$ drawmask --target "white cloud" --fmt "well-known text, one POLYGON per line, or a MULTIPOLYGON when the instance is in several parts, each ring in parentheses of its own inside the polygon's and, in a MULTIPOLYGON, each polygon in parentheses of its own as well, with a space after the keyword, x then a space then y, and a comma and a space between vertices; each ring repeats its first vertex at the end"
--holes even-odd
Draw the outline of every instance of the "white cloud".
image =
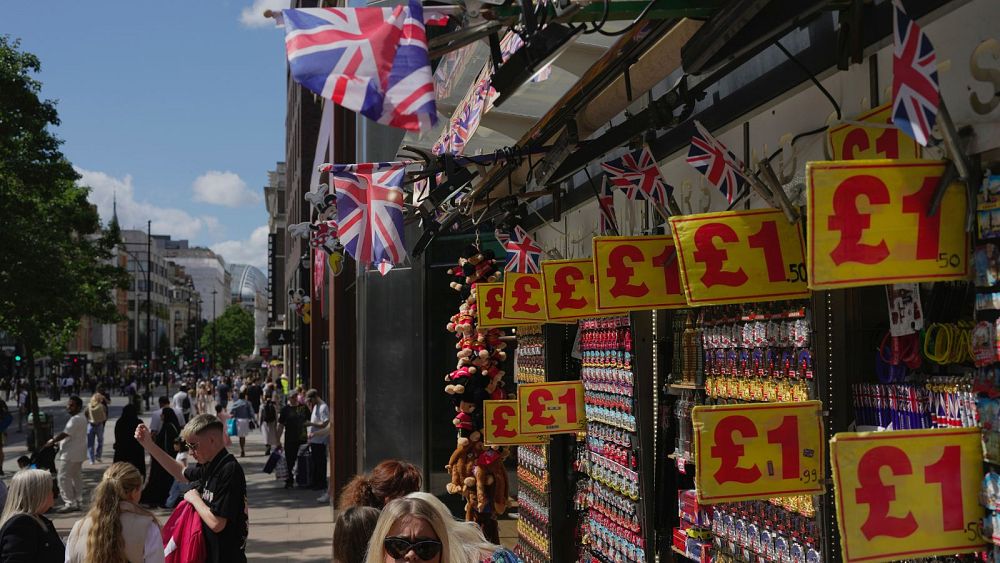
POLYGON ((209 246, 212 250, 223 257, 227 264, 236 263, 250 264, 257 267, 266 272, 268 235, 269 231, 267 224, 255 229, 246 240, 228 240, 209 246))
POLYGON ((258 203, 261 199, 260 195, 250 189, 245 182, 236 174, 232 172, 209 171, 195 179, 192 185, 194 201, 230 207, 237 207, 243 205, 258 203))
POLYGON ((117 178, 103 172, 93 171, 75 167, 76 172, 81 175, 80 184, 92 188, 88 199, 96 205, 103 222, 107 223, 112 217, 113 202, 117 197, 117 209, 120 226, 124 229, 134 228, 145 230, 147 220, 152 220, 152 231, 157 234, 167 234, 176 239, 197 239, 206 229, 211 232, 220 230, 220 224, 217 218, 213 216, 196 217, 183 210, 175 208, 160 207, 146 201, 136 201, 132 175, 127 175, 123 178, 117 178))
POLYGON ((289 8, 290 4, 289 0, 254 0, 252 5, 243 9, 240 15, 240 22, 247 27, 263 27, 274 24, 273 20, 264 17, 263 13, 269 9, 277 11, 278 10, 289 8))

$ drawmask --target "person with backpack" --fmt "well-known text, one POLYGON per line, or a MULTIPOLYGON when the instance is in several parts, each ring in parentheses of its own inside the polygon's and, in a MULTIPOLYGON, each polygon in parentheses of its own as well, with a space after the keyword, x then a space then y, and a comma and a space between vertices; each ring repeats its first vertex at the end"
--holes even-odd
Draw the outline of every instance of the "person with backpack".
POLYGON ((183 383, 176 394, 172 397, 171 404, 172 407, 179 416, 181 424, 185 424, 190 414, 191 408, 191 404, 187 386, 183 383))
POLYGON ((108 418, 108 408, 106 404, 106 400, 101 393, 95 393, 91 398, 84 413, 88 422, 87 433, 87 452, 90 464, 93 465, 101 462, 103 452, 105 424, 108 418))
POLYGON ((299 402, 297 394, 292 394, 287 397, 287 404, 282 408, 278 419, 279 427, 279 436, 283 428, 284 434, 284 450, 287 468, 287 476, 285 484, 286 489, 292 488, 295 480, 295 471, 300 447, 307 443, 307 430, 306 425, 310 417, 310 411, 307 406, 299 402))
POLYGON ((273 447, 277 448, 280 444, 277 428, 277 410, 273 394, 269 393, 264 396, 263 402, 260 407, 258 418, 265 440, 266 447, 264 456, 269 456, 273 447))

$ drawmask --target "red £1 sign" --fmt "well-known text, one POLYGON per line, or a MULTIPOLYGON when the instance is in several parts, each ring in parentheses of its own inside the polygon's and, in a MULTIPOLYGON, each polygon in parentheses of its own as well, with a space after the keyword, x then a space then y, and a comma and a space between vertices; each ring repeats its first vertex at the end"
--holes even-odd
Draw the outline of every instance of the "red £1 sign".
POLYGON ((892 125, 891 114, 893 102, 889 102, 856 117, 852 121, 873 123, 872 128, 855 123, 846 123, 829 129, 828 134, 833 160, 874 159, 878 158, 895 159, 904 159, 921 158, 920 146, 913 138, 901 133, 899 129, 892 125))
POLYGON ((981 551, 985 542, 980 537, 980 524, 984 511, 977 500, 982 478, 982 445, 978 427, 867 433, 837 433, 830 442, 837 513, 844 561, 884 561, 927 558, 932 556, 981 551))
POLYGON ((803 240, 799 227, 788 222, 779 210, 771 209, 711 213, 670 218, 671 229, 679 252, 681 269, 688 302, 694 305, 723 304, 801 298, 808 297, 803 240))
POLYGON ((544 323, 547 319, 545 302, 544 281, 541 274, 530 274, 507 272, 503 283, 503 318, 519 321, 532 321, 536 323, 544 323))
POLYGON ((600 313, 624 312, 638 310, 680 308, 688 306, 682 289, 677 255, 672 237, 667 234, 642 237, 594 237, 593 242, 593 262, 595 281, 596 305, 600 313))
POLYGON ((710 503, 822 493, 824 489, 824 440, 820 401, 806 401, 794 403, 761 403, 732 405, 698 406, 691 411, 696 444, 696 482, 699 500, 710 503))
POLYGON ((968 278, 969 236, 963 227, 966 208, 965 190, 959 183, 953 183, 946 188, 936 214, 928 214, 946 164, 935 161, 881 161, 812 162, 807 165, 808 215, 808 258, 809 286, 814 289, 826 289, 907 282, 956 280, 968 278))
POLYGON ((596 306, 593 262, 589 259, 576 259, 574 260, 564 260, 542 261, 541 268, 545 283, 545 294, 548 320, 553 321, 565 321, 598 316, 596 306))
POLYGON ((560 381, 518 385, 517 396, 520 434, 542 435, 580 432, 586 428, 586 422, 584 404, 584 391, 582 381, 560 381))
POLYGON ((497 445, 540 444, 546 443, 546 437, 534 435, 523 435, 519 433, 518 404, 516 399, 510 400, 488 400, 483 402, 484 436, 484 444, 488 446, 497 445))

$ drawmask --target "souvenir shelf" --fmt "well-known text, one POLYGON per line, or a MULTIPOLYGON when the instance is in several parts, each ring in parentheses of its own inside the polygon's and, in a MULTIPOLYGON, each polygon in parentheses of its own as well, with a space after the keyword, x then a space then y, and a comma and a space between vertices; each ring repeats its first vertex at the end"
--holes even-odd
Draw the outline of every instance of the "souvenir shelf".
POLYGON ((587 531, 587 541, 579 560, 587 562, 643 562, 647 560, 644 510, 641 501, 640 467, 635 378, 633 369, 632 334, 629 316, 619 316, 580 321, 580 346, 583 356, 581 376, 585 389, 585 405, 588 423, 586 439, 586 472, 590 478, 584 527, 587 531))
POLYGON ((678 524, 673 530, 671 550, 682 558, 699 561, 822 561, 824 541, 817 513, 819 499, 811 496, 700 506, 693 486, 694 446, 691 410, 698 405, 731 404, 755 402, 801 401, 817 397, 811 344, 813 329, 809 309, 804 302, 715 307, 675 311, 670 325, 673 335, 672 374, 665 392, 676 397, 673 406, 675 432, 674 451, 667 456, 677 468, 677 490, 678 524))
MULTIPOLYGON (((541 563, 552 560, 550 540, 553 536, 550 518, 551 508, 549 457, 549 445, 522 445, 517 447, 518 509, 518 541, 515 552, 526 563, 541 563)), ((518 345, 515 357, 515 381, 519 384, 546 381, 544 339, 541 326, 534 325, 517 328, 518 345)))

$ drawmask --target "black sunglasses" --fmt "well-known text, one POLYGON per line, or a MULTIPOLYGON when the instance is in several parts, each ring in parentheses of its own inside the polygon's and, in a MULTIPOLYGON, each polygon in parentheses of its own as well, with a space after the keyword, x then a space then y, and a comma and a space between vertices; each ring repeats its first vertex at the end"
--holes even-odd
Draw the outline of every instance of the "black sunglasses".
POLYGON ((389 556, 395 559, 402 559, 411 549, 420 559, 425 561, 433 558, 441 551, 442 545, 441 541, 417 538, 419 541, 411 542, 409 539, 401 537, 387 537, 383 543, 385 551, 389 556))

